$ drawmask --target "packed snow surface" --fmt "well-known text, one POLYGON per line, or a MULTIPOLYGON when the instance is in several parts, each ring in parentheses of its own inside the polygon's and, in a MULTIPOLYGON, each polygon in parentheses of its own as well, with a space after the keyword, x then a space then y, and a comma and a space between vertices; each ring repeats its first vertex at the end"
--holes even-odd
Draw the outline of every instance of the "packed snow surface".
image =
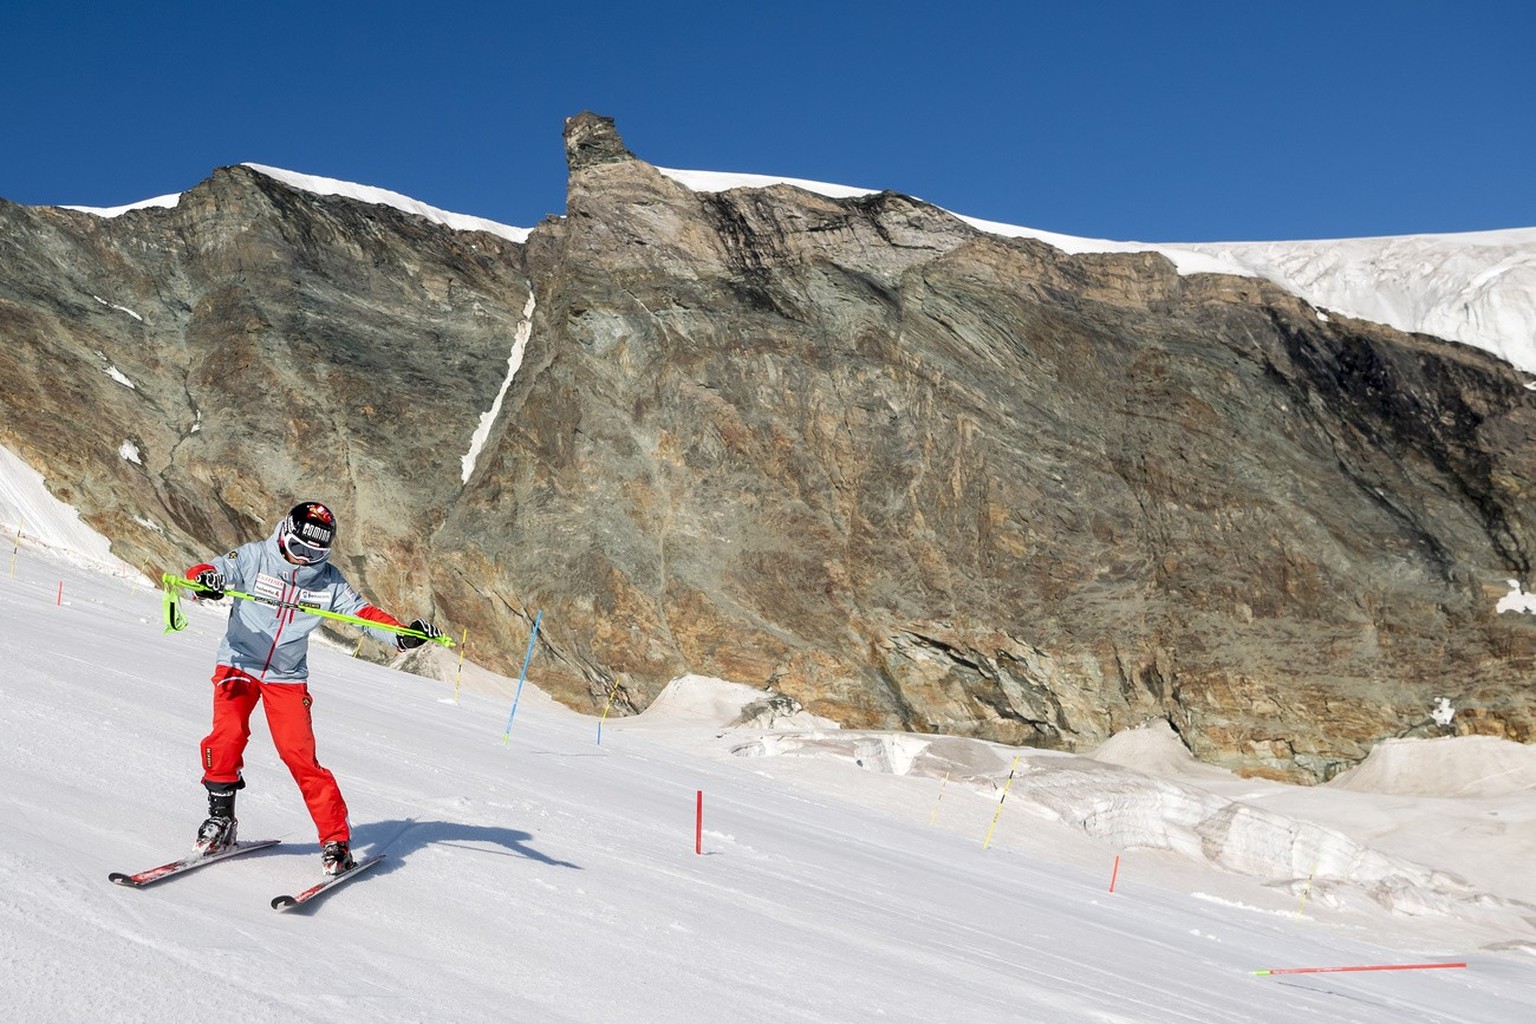
POLYGON ((1525 1022, 1536 983, 1536 894, 1527 869, 1536 841, 1529 748, 1471 738, 1391 744, 1336 785, 1306 789, 1244 779, 1193 761, 1162 722, 1119 735, 1091 758, 958 739, 843 730, 774 695, 725 680, 681 677, 642 715, 598 724, 529 688, 506 731, 513 682, 431 647, 416 676, 352 659, 349 647, 316 644, 310 656, 320 757, 343 784, 360 853, 383 852, 384 863, 307 911, 277 915, 267 902, 319 878, 314 830, 257 714, 238 806, 242 835, 283 845, 138 891, 109 885, 107 872, 147 868, 185 852, 205 811, 195 744, 207 730, 213 653, 228 611, 219 604, 190 605, 186 632, 161 635, 159 595, 138 580, 104 571, 36 476, 12 458, 0 463, 0 518, 36 522, 0 583, 8 662, 0 683, 5 735, 0 747, 0 1020, 78 1022, 200 1020, 216 992, 219 1017, 241 1020, 696 1022, 714 1021, 1281 1022, 1525 1022), (1255 976, 1261 969, 1466 963, 1466 968, 1255 976))

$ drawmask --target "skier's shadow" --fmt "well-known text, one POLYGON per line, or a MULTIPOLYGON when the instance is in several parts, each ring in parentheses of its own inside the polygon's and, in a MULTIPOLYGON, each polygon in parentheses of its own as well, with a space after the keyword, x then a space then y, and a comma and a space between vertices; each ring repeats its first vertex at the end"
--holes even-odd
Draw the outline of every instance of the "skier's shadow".
POLYGON ((385 853, 385 860, 372 872, 379 875, 402 867, 411 854, 432 845, 459 847, 489 856, 522 857, 547 865, 582 870, 580 865, 550 857, 527 844, 534 838, 530 833, 501 827, 472 825, 454 822, 399 819, 361 824, 352 830, 352 847, 360 854, 385 853))

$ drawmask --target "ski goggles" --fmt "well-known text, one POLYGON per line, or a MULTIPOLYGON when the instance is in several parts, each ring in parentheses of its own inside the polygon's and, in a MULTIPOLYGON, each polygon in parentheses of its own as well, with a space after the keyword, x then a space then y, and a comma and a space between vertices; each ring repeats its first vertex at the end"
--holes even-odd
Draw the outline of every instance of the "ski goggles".
POLYGON ((325 560, 329 556, 330 546, 310 543, 291 531, 284 530, 280 543, 285 554, 295 562, 305 565, 313 565, 325 560))

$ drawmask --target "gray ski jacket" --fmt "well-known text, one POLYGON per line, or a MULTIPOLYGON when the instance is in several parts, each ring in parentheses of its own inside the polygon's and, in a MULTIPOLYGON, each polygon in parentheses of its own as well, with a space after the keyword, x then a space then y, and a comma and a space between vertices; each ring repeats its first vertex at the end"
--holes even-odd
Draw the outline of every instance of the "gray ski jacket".
MULTIPOLYGON (((224 555, 186 570, 190 580, 209 568, 223 572, 229 588, 287 604, 302 605, 366 618, 388 625, 401 626, 400 621, 372 605, 350 586, 340 571, 328 561, 312 566, 293 565, 284 558, 278 543, 278 530, 264 540, 252 541, 224 555)), ((320 625, 321 618, 293 608, 281 608, 233 597, 229 623, 218 651, 218 664, 231 666, 265 682, 303 682, 308 679, 307 656, 309 634, 320 625)), ((396 635, 385 630, 364 630, 387 644, 395 644, 396 635)))

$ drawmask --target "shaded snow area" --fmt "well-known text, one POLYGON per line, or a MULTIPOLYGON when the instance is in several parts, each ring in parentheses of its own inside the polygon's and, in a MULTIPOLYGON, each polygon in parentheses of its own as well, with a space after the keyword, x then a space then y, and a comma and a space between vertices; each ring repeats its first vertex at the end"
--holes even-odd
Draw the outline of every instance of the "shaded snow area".
MULTIPOLYGON (((257 714, 237 809, 244 838, 281 838, 280 846, 138 891, 109 885, 107 872, 145 868, 185 852, 206 809, 195 745, 208 726, 211 663, 227 610, 188 603, 188 630, 162 637, 158 594, 87 566, 75 536, 52 547, 25 546, 0 586, 7 645, 0 752, 0 1020, 151 1022, 203 1018, 213 992, 219 1018, 287 1022, 338 1016, 375 1021, 705 1022, 709 1021, 1284 1022, 1524 1022, 1536 984, 1536 913, 1528 868, 1536 840, 1531 749, 1484 738, 1389 743, 1330 786, 1308 789, 1244 780, 1194 761, 1162 723, 1116 736, 1093 759, 951 738, 841 730, 778 695, 699 676, 679 678, 642 715, 604 723, 561 707, 538 691, 539 655, 508 737, 502 738, 515 683, 433 647, 410 656, 419 676, 351 659, 349 645, 317 642, 310 653, 318 752, 347 794, 357 850, 385 854, 382 865, 306 910, 278 915, 267 902, 319 878, 313 828, 257 714), (1255 976, 1260 970, 1465 963, 1464 968, 1255 976), (697 795, 704 793, 700 853, 694 853, 697 795)), ((5 453, 0 514, 22 508, 56 537, 71 513, 35 492, 41 481, 5 453)))

